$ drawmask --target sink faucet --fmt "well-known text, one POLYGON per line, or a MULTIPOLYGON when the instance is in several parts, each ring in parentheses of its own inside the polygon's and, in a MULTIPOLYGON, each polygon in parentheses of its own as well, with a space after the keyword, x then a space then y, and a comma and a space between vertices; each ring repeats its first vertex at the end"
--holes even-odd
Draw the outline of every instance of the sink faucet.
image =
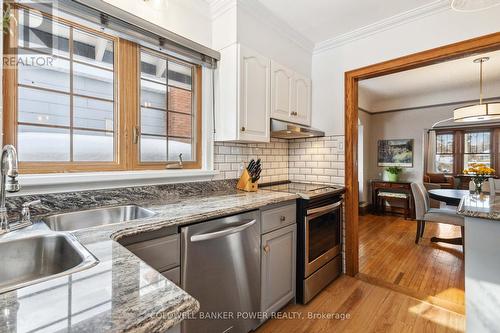
POLYGON ((4 233, 9 231, 9 226, 7 210, 5 205, 6 197, 6 192, 17 192, 20 190, 20 186, 17 180, 18 172, 18 162, 16 149, 11 145, 5 145, 2 150, 0 162, 0 234, 4 233))

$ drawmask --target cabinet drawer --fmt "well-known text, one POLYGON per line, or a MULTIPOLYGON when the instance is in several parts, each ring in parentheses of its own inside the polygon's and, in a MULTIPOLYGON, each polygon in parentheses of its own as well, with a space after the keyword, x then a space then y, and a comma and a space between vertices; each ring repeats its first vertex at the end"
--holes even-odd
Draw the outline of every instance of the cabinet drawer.
POLYGON ((161 273, 164 277, 168 279, 174 283, 178 286, 180 286, 180 267, 176 267, 167 271, 165 271, 161 273))
POLYGON ((262 233, 265 233, 288 225, 296 223, 296 203, 290 204, 262 211, 262 233))
POLYGON ((169 236, 155 239, 133 244, 127 246, 127 249, 136 255, 149 265, 157 270, 161 272, 180 265, 180 251, 179 234, 169 236))

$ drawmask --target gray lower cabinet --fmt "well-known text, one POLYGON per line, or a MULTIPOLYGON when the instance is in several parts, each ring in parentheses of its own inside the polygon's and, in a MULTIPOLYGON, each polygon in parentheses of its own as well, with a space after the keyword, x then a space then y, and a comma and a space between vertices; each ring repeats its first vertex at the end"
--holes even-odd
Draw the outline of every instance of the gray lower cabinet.
POLYGON ((141 234, 139 239, 129 238, 118 241, 129 250, 153 268, 157 270, 165 277, 177 285, 180 286, 180 238, 179 234, 175 234, 156 238, 155 232, 141 234))
POLYGON ((296 287, 296 247, 297 227, 295 223, 286 227, 262 235, 261 276, 261 311, 269 313, 277 311, 294 299, 296 287))

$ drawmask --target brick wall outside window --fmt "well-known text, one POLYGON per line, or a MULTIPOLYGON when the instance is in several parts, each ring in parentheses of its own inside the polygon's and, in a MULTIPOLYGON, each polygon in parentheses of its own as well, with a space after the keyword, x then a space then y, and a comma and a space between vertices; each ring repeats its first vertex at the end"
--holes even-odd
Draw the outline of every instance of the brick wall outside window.
POLYGON ((170 86, 169 88, 168 101, 168 109, 171 111, 175 111, 190 114, 192 110, 192 95, 191 91, 186 90, 170 86))
POLYGON ((192 115, 191 117, 192 109, 192 92, 190 91, 173 87, 169 87, 168 100, 168 110, 177 112, 168 112, 168 135, 171 136, 188 138, 192 137, 192 115))

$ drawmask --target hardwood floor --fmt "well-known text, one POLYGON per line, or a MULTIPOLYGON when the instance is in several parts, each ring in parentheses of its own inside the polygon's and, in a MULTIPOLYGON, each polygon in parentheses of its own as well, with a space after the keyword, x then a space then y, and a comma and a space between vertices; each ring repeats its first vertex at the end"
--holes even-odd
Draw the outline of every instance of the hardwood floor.
POLYGON ((360 217, 359 229, 360 241, 360 274, 355 278, 344 275, 332 283, 307 305, 290 305, 280 312, 283 317, 269 320, 256 331, 260 333, 310 332, 315 333, 330 332, 465 332, 464 299, 464 267, 461 246, 430 243, 431 236, 451 238, 460 236, 460 227, 428 223, 423 238, 419 244, 415 245, 416 222, 392 216, 365 215, 360 217), (314 316, 331 315, 330 319, 314 316))
POLYGON ((255 332, 262 333, 270 333, 309 332, 313 333, 330 332, 398 332, 465 332, 465 320, 464 316, 395 291, 344 275, 332 283, 307 305, 291 305, 282 310, 281 315, 288 317, 269 320, 255 332), (317 318, 321 315, 333 317, 331 318, 317 318))
POLYGON ((430 242, 430 238, 434 236, 447 238, 460 237, 460 227, 427 222, 424 235, 418 245, 414 243, 416 228, 416 222, 398 217, 390 216, 364 215, 360 217, 359 227, 360 235, 359 261, 360 271, 359 277, 365 281, 383 286, 432 303, 459 313, 464 313, 464 266, 463 255, 461 246, 430 242))

